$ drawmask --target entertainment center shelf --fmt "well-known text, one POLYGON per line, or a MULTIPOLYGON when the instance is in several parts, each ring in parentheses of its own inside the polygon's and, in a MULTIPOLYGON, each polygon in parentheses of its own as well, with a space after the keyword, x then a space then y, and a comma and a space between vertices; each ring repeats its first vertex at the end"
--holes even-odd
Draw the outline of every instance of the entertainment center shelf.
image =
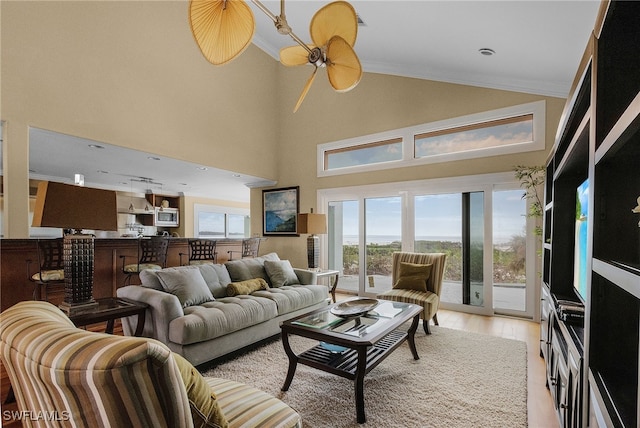
POLYGON ((640 421, 639 366, 640 324, 640 214, 635 210, 640 194, 640 2, 618 1, 603 1, 595 25, 562 115, 553 148, 547 161, 543 217, 541 329, 541 354, 546 361, 548 383, 561 426, 580 427, 636 427, 640 421))

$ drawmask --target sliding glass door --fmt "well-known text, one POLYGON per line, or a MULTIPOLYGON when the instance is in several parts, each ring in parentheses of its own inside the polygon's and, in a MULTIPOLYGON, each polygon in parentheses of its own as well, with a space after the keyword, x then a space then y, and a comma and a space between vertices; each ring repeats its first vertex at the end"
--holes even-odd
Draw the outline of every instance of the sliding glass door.
POLYGON ((483 276, 484 268, 484 192, 465 192, 433 195, 419 195, 414 197, 414 219, 415 229, 414 252, 441 252, 447 254, 441 301, 456 304, 462 304, 482 307, 484 303, 483 276))
POLYGON ((432 252, 444 252, 447 256, 440 307, 489 315, 495 312, 532 318, 534 311, 535 289, 535 256, 531 256, 529 242, 534 240, 533 234, 526 235, 526 203, 517 183, 512 182, 496 184, 488 181, 470 180, 462 184, 452 179, 453 184, 440 180, 437 185, 395 184, 377 186, 364 186, 342 193, 340 189, 320 191, 320 201, 328 212, 329 230, 327 239, 328 257, 327 267, 341 272, 338 290, 345 293, 371 297, 391 288, 392 258, 393 251, 432 252))
POLYGON ((527 270, 526 201, 522 196, 522 190, 496 190, 493 195, 493 305, 496 311, 507 313, 526 313, 528 299, 527 284, 527 270))
POLYGON ((391 289, 392 259, 391 254, 395 251, 400 251, 402 247, 402 229, 401 225, 402 213, 401 199, 398 195, 393 197, 371 198, 365 198, 365 243, 366 265, 366 280, 364 293, 372 293, 377 294, 391 289))
POLYGON ((351 294, 359 294, 360 258, 360 229, 359 202, 355 200, 342 200, 328 202, 328 269, 340 271, 340 291, 351 294))
POLYGON ((414 222, 415 226, 414 251, 422 253, 437 252, 445 253, 447 255, 441 300, 446 302, 462 304, 462 212, 461 195, 456 193, 448 194, 426 195, 414 196, 414 222))

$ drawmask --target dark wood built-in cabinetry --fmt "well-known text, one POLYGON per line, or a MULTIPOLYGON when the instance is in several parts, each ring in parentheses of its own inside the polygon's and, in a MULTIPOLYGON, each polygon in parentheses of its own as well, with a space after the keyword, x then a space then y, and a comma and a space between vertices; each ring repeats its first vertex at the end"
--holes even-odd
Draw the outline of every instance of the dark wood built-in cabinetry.
POLYGON ((637 427, 640 421, 638 385, 639 378, 640 312, 640 213, 633 212, 640 196, 640 2, 628 1, 604 2, 563 113, 553 149, 547 164, 545 194, 541 321, 541 353, 547 366, 547 382, 562 426, 579 427, 637 427), (578 240, 576 193, 581 184, 587 191, 586 242, 578 240), (586 251, 586 289, 582 297, 574 286, 579 251, 586 251), (567 307, 574 305, 579 309, 565 312, 559 310, 561 302, 567 307), (579 306, 584 307, 584 317, 580 314, 579 306))

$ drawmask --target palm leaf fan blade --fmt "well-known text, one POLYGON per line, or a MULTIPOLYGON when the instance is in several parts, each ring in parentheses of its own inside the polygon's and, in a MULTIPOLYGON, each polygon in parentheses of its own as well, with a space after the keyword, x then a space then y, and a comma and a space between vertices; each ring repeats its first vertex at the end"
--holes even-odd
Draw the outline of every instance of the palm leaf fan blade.
POLYGON ((337 1, 328 4, 317 11, 312 18, 310 25, 310 30, 311 38, 317 46, 325 46, 332 37, 337 35, 343 38, 350 46, 354 46, 356 41, 358 26, 356 13, 354 8, 348 3, 344 1, 337 1))
POLYGON ((293 111, 295 114, 302 103, 306 96, 315 78, 317 73, 318 67, 314 67, 314 71, 310 77, 307 81, 293 111))
POLYGON ((255 27, 253 14, 249 6, 242 0, 191 0, 189 8, 189 14, 190 26, 194 37, 204 57, 214 65, 222 65, 232 60, 242 53, 250 44, 253 36, 255 27))
MULTIPOLYGON (((283 65, 288 66, 293 66, 304 65, 309 62, 308 58, 309 54, 307 50, 301 46, 291 46, 280 49, 280 61, 283 65)), ((312 49, 316 46, 308 45, 309 49, 312 49)))
POLYGON ((327 48, 327 61, 326 65, 329 81, 332 87, 338 92, 346 92, 356 87, 362 76, 362 68, 358 58, 354 50, 345 40, 338 36, 334 36, 329 41, 327 48))

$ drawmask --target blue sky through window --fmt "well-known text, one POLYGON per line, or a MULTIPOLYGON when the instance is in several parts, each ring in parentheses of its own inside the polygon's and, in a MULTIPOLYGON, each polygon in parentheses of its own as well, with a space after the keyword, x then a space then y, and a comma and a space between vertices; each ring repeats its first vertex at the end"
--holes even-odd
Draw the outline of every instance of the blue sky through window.
MULTIPOLYGON (((461 193, 417 196, 415 202, 415 238, 420 239, 447 239, 459 241, 461 234, 461 193)), ((509 241, 512 236, 524 234, 526 207, 526 201, 522 199, 522 190, 493 191, 493 221, 494 227, 493 236, 497 244, 509 241)), ((371 198, 366 200, 367 218, 366 230, 369 237, 378 237, 380 241, 387 242, 401 239, 399 233, 401 229, 401 201, 399 196, 390 198, 371 198)), ((353 242, 358 237, 358 201, 343 201, 343 232, 345 241, 353 242)))
POLYGON ((333 169, 386 162, 402 159, 402 139, 396 139, 388 141, 369 145, 357 146, 350 148, 326 152, 326 169, 333 169))
POLYGON ((415 137, 415 158, 451 153, 505 146, 529 142, 533 141, 533 120, 531 116, 523 116, 520 121, 489 126, 479 125, 482 127, 464 127, 464 130, 457 131, 453 129, 445 132, 425 133, 415 137))

